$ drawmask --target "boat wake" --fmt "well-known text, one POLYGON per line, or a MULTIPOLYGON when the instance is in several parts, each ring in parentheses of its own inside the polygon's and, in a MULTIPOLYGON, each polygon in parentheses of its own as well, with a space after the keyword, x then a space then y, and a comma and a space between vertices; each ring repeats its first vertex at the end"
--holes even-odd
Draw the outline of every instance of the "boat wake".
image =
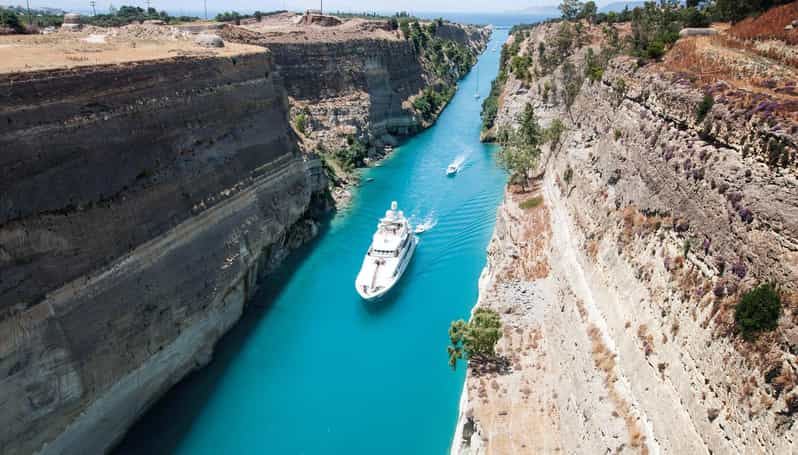
POLYGON ((437 219, 434 215, 434 213, 432 213, 427 216, 419 221, 414 223, 415 228, 414 231, 417 235, 418 234, 431 230, 437 223, 437 219))
POLYGON ((466 163, 467 158, 467 154, 463 153, 456 157, 452 163, 453 164, 459 169, 462 169, 464 164, 466 163))

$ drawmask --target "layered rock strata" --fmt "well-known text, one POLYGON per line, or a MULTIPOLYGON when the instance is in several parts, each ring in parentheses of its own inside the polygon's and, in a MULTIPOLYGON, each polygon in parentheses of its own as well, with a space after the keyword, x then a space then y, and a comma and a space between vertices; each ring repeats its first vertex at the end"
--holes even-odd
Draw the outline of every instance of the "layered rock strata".
MULTIPOLYGON (((530 84, 509 75, 502 94, 497 126, 515 127, 527 102, 535 109, 544 126, 557 117, 568 127, 559 147, 544 147, 536 186, 528 194, 512 188, 499 210, 478 304, 498 310, 505 329, 498 348, 507 368, 469 368, 453 453, 789 453, 795 450, 796 375, 798 343, 795 315, 798 274, 798 185, 794 160, 796 136, 788 114, 764 122, 755 103, 746 116, 739 101, 751 95, 732 84, 693 85, 684 74, 672 73, 659 64, 638 68, 637 61, 620 56, 610 62, 599 81, 586 80, 570 109, 543 93, 546 85, 564 87, 561 66, 530 84), (766 281, 777 284, 784 308, 777 329, 746 342, 736 330, 733 313, 742 293, 766 281), (708 90, 716 103, 702 119, 695 112, 708 90), (782 160, 773 160, 773 150, 780 150, 782 160), (540 196, 539 206, 528 202, 540 196)), ((547 24, 529 30, 521 49, 533 50, 553 40, 559 24, 547 24)), ((572 49, 570 60, 582 72, 587 46, 599 51, 602 42, 572 49)))
MULTIPOLYGON (((356 137, 378 154, 384 145, 395 145, 399 139, 416 133, 428 125, 411 108, 413 98, 425 88, 437 82, 438 77, 434 75, 411 40, 403 38, 398 32, 387 32, 388 22, 378 21, 359 26, 364 30, 356 34, 344 26, 343 30, 331 27, 304 40, 298 40, 289 32, 278 33, 251 29, 227 27, 222 33, 225 39, 235 42, 267 47, 273 54, 276 66, 284 81, 294 109, 294 114, 305 113, 308 119, 306 137, 326 150, 335 150, 347 146, 347 138, 356 137)), ((435 37, 465 46, 474 56, 485 49, 489 35, 488 29, 444 23, 436 28, 435 37)), ((453 85, 457 82, 455 75, 448 75, 446 82, 453 85)), ((304 29, 296 29, 295 34, 304 34, 304 29)))
POLYGON ((111 446, 149 405, 188 372, 208 362, 214 343, 237 321, 256 286, 257 276, 272 267, 287 251, 316 233, 311 213, 324 205, 325 178, 318 161, 301 153, 288 121, 287 97, 267 52, 262 50, 230 57, 170 58, 142 62, 0 75, 4 101, 0 109, 0 314, 0 453, 99 453, 111 446))

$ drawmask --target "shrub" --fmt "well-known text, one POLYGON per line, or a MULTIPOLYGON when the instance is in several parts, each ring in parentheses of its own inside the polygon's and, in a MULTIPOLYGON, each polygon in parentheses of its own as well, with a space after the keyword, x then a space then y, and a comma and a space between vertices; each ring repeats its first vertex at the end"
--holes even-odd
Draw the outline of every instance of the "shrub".
POLYGON ((708 27, 711 23, 710 19, 707 14, 703 11, 695 7, 690 7, 682 10, 682 14, 685 27, 700 27, 698 28, 708 27))
POLYGON ((551 149, 555 149, 559 146, 561 139, 562 135, 566 129, 564 123, 558 118, 554 118, 551 122, 549 126, 544 130, 543 135, 543 141, 550 144, 551 149))
POLYGON ((747 274, 747 268, 745 264, 740 260, 739 260, 733 264, 731 270, 738 278, 743 279, 747 274))
POLYGON ((589 48, 585 58, 585 76, 593 82, 600 81, 603 77, 604 72, 604 68, 602 64, 602 60, 596 56, 591 48, 589 48))
POLYGON ((712 108, 714 104, 714 97, 708 93, 704 95, 702 101, 698 105, 696 109, 696 118, 698 123, 702 123, 706 116, 712 108))
POLYGON ((652 59, 656 60, 661 58, 665 52, 665 45, 662 41, 656 40, 648 44, 645 51, 645 54, 648 59, 652 59))
POLYGON ((520 208, 525 210, 534 208, 539 206, 542 204, 543 200, 541 196, 537 196, 528 199, 520 203, 519 206, 520 208))
POLYGON ((777 327, 779 318, 781 313, 781 302, 775 288, 770 284, 763 284, 743 294, 741 300, 735 308, 735 322, 742 333, 744 338, 748 340, 754 339, 761 331, 772 331, 777 327))
POLYGON ((570 184, 571 181, 573 176, 573 169, 572 169, 569 164, 563 174, 563 180, 567 183, 565 184, 570 184))
POLYGON ((419 96, 417 96, 413 103, 414 108, 421 116, 424 120, 429 121, 433 120, 438 112, 452 97, 454 91, 451 87, 445 86, 441 92, 429 87, 425 88, 419 96))
POLYGON ((368 155, 368 150, 363 142, 350 136, 347 139, 349 146, 335 151, 333 155, 341 164, 345 169, 350 169, 363 165, 363 159, 368 155))
POLYGON ((22 31, 22 26, 17 15, 12 11, 0 7, 0 28, 6 28, 11 29, 18 33, 22 31))
POLYGON ((305 113, 301 113, 296 116, 295 121, 295 126, 297 130, 303 134, 305 133, 307 124, 307 117, 305 113))

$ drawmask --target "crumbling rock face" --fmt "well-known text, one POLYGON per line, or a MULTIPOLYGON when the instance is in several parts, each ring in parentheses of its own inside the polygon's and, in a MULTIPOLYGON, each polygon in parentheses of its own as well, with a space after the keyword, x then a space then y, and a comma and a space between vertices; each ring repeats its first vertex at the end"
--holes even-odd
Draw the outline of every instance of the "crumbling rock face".
POLYGON ((0 453, 99 453, 109 448, 150 404, 188 372, 208 362, 215 342, 237 321, 261 274, 276 264, 286 251, 315 234, 313 211, 324 207, 325 178, 318 160, 302 155, 288 123, 286 95, 267 52, 226 58, 176 58, 128 64, 0 75, 4 101, 0 107, 0 310, 0 453))

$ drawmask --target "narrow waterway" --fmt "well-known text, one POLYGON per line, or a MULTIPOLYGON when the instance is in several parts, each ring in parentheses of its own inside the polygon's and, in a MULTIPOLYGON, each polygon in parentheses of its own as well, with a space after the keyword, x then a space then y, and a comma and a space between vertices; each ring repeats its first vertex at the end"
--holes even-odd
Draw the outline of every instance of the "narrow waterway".
POLYGON ((487 51, 479 58, 479 101, 474 96, 478 78, 474 70, 462 81, 456 95, 435 126, 405 143, 377 168, 367 170, 364 177, 375 179, 359 188, 350 209, 337 214, 317 241, 294 254, 275 276, 269 277, 237 326, 219 343, 212 363, 174 388, 135 426, 117 450, 121 453, 231 454, 235 453, 284 454, 445 454, 454 430, 464 375, 463 367, 454 373, 447 365, 447 330, 451 319, 466 318, 477 299, 477 284, 506 176, 495 164, 494 147, 479 143, 480 106, 497 71, 500 52, 490 50, 504 42, 507 30, 496 30, 487 51), (416 254, 401 282, 376 306, 360 301, 353 284, 378 219, 389 206, 394 199, 405 213, 437 224, 422 236, 416 254), (459 156, 464 161, 460 174, 447 179, 444 168, 459 156))

